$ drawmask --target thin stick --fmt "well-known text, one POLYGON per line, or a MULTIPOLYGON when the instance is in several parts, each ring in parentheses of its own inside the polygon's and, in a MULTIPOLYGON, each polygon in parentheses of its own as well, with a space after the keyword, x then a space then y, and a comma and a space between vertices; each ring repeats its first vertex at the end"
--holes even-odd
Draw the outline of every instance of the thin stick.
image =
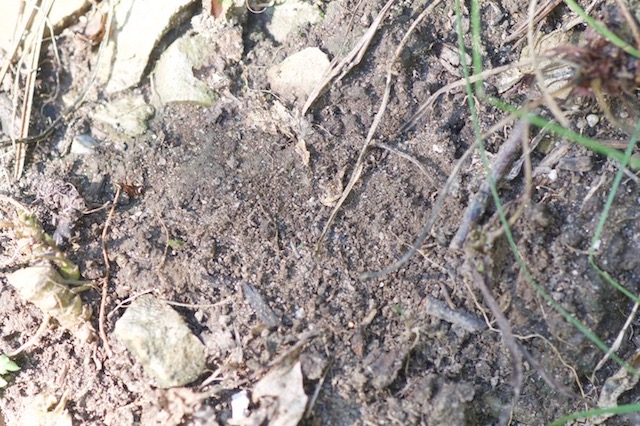
POLYGON ((48 136, 69 116, 76 111, 83 102, 89 91, 93 85, 98 75, 100 62, 109 39, 109 34, 111 29, 113 17, 113 7, 112 0, 109 0, 110 7, 105 26, 107 33, 100 44, 96 56, 96 61, 93 67, 93 71, 86 85, 80 94, 69 107, 64 110, 55 120, 38 135, 16 139, 6 139, 0 140, 0 147, 12 145, 15 143, 27 144, 28 143, 34 143, 42 140, 48 136))
POLYGON ((102 234, 102 239, 101 243, 102 247, 103 258, 105 262, 105 275, 103 279, 101 301, 99 313, 99 334, 108 356, 111 357, 112 353, 106 334, 105 329, 106 303, 108 284, 110 277, 110 262, 108 257, 107 242, 108 230, 120 197, 122 188, 118 185, 112 206, 104 226, 102 234))
POLYGON ((493 165, 491 173, 491 179, 486 179, 482 184, 470 204, 466 210, 459 228, 452 240, 449 246, 452 249, 460 249, 464 243, 470 230, 479 220, 486 208, 491 192, 491 182, 498 183, 505 175, 509 170, 511 165, 520 152, 522 145, 522 140, 525 130, 528 126, 526 119, 522 118, 516 124, 512 130, 511 134, 507 140, 500 148, 493 165))
MULTIPOLYGON (((32 6, 28 17, 23 17, 21 23, 19 31, 16 24, 16 31, 14 31, 14 39, 13 43, 9 49, 7 53, 6 61, 0 70, 0 83, 3 81, 9 68, 17 53, 21 43, 22 39, 28 28, 33 21, 36 12, 36 8, 32 6)), ((21 4, 21 14, 25 13, 24 12, 24 3, 21 4)))
POLYGON ((302 109, 300 116, 303 117, 315 100, 330 82, 337 77, 336 82, 340 80, 359 63, 362 59, 379 26, 384 18, 386 14, 395 0, 389 0, 378 14, 368 29, 355 46, 346 57, 329 69, 322 80, 314 89, 309 96, 302 109))
POLYGON ((637 48, 640 48, 640 31, 637 24, 635 20, 629 11, 624 1, 620 0, 615 0, 616 3, 628 24, 631 30, 637 48))
MULTIPOLYGON (((43 36, 46 25, 47 15, 50 9, 53 4, 53 0, 47 0, 42 9, 40 9, 41 18, 37 23, 36 27, 25 42, 25 51, 28 52, 27 65, 28 71, 24 86, 25 94, 22 105, 18 138, 23 138, 28 136, 31 118, 31 113, 35 88, 35 83, 40 56, 43 36)), ((20 178, 24 169, 24 165, 26 158, 25 146, 19 142, 15 144, 15 161, 13 178, 16 180, 20 178)))
POLYGON ((564 0, 549 0, 541 6, 538 10, 534 10, 533 19, 529 18, 527 21, 520 25, 517 29, 513 31, 511 35, 504 40, 504 43, 508 43, 517 39, 522 36, 520 35, 527 30, 527 26, 531 23, 536 24, 546 17, 556 6, 560 4, 564 0))
POLYGON ((327 376, 333 363, 333 359, 326 363, 328 364, 324 367, 322 375, 317 384, 311 398, 308 403, 303 418, 308 419, 311 415, 314 407, 317 401, 317 399, 326 379, 327 376))
POLYGON ((535 47, 534 29, 535 11, 537 0, 530 0, 527 30, 527 38, 529 46, 529 55, 533 63, 533 68, 534 74, 546 105, 551 111, 554 116, 565 128, 570 128, 570 124, 547 87, 539 63, 535 47))
MULTIPOLYGON (((511 354, 513 374, 512 376, 513 384, 513 391, 514 395, 510 407, 507 407, 500 416, 499 424, 503 425, 507 424, 509 418, 521 394, 523 379, 522 353, 512 331, 511 326, 501 310, 497 302, 489 290, 485 279, 478 270, 478 265, 472 260, 466 264, 466 269, 470 274, 474 282, 479 289, 487 306, 488 306, 495 318, 501 333, 505 345, 511 354)), ((483 261, 483 268, 486 272, 488 262, 483 261)), ((468 252, 468 258, 471 259, 473 254, 468 252)))
POLYGON ((29 339, 17 349, 7 354, 8 357, 12 358, 18 355, 24 351, 37 342, 37 341, 42 335, 45 331, 49 323, 51 317, 45 314, 42 322, 33 336, 29 339))
POLYGON ((169 305, 189 308, 208 308, 217 307, 233 302, 233 299, 230 297, 222 300, 218 302, 210 304, 206 304, 188 303, 177 302, 165 299, 160 299, 169 305))
POLYGON ((606 362, 610 358, 611 354, 617 351, 621 345, 627 330, 628 330, 636 316, 639 305, 636 301, 633 306, 631 312, 628 317, 625 323, 619 332, 614 342, 604 356, 598 363, 592 373, 590 380, 593 383, 595 380, 595 374, 606 362))
POLYGON ((421 306, 425 313, 441 319, 445 321, 458 326, 471 333, 478 332, 487 329, 487 325, 477 317, 467 312, 459 310, 454 310, 450 308, 443 302, 437 299, 427 296, 421 306))
POLYGON ((382 277, 394 272, 403 266, 420 248, 428 236, 440 213, 447 195, 455 179, 461 168, 476 147, 476 144, 470 146, 456 164, 449 176, 443 188, 439 191, 437 200, 426 223, 410 249, 398 260, 391 265, 379 271, 373 271, 362 273, 359 278, 363 280, 382 277))
POLYGON ((424 165, 418 160, 409 154, 396 148, 391 146, 384 143, 379 142, 377 143, 372 143, 370 147, 376 147, 384 149, 391 153, 401 157, 407 160, 418 167, 419 169, 431 184, 436 185, 436 183, 434 179, 424 165))
MULTIPOLYGON (((511 227, 515 225, 524 212, 525 208, 531 199, 533 186, 532 181, 532 167, 530 153, 531 152, 529 144, 529 126, 526 126, 522 138, 522 155, 524 162, 524 171, 525 189, 520 197, 520 201, 516 210, 511 216, 508 222, 508 226, 511 227)), ((499 237, 505 233, 505 226, 501 226, 497 229, 487 234, 487 243, 491 244, 499 237)))
MULTIPOLYGON (((399 132, 402 133, 410 130, 416 126, 418 122, 426 115, 431 105, 443 94, 448 93, 454 89, 465 86, 466 82, 465 78, 462 78, 441 88, 430 96, 407 121, 400 129, 399 132)), ((481 72, 483 73, 471 75, 468 79, 469 83, 473 83, 485 79, 486 77, 502 73, 511 69, 527 66, 529 66, 533 63, 529 60, 513 64, 509 64, 488 70, 481 72)))
POLYGON ((577 384, 581 391, 581 396, 573 391, 570 386, 563 385, 554 379, 552 375, 548 374, 540 364, 522 345, 518 345, 519 350, 527 361, 538 373, 545 382, 552 388, 564 395, 570 398, 575 398, 588 405, 589 407, 595 405, 584 396, 578 376, 574 368, 567 365, 557 352, 556 353, 562 363, 570 369, 574 375, 577 384))
POLYGON ((152 293, 156 290, 151 289, 147 290, 146 290, 134 295, 127 298, 118 303, 106 316, 107 320, 108 319, 118 310, 126 304, 136 299, 141 296, 147 294, 152 293))
POLYGON ((272 361, 267 364, 267 367, 270 368, 279 364, 283 362, 287 358, 293 354, 298 352, 313 339, 323 334, 326 330, 319 328, 304 332, 299 336, 299 340, 291 347, 282 353, 275 357, 272 361))
MULTIPOLYGON (((583 23, 584 19, 578 15, 577 17, 562 26, 560 30, 564 32, 568 31, 574 27, 583 23)), ((584 9, 587 14, 590 14, 593 9, 600 3, 604 0, 594 0, 584 9)))
POLYGON ((169 247, 170 247, 170 235, 167 227, 162 219, 160 219, 160 222, 165 233, 165 236, 166 240, 164 249, 160 262, 156 268, 159 272, 165 263, 169 247))

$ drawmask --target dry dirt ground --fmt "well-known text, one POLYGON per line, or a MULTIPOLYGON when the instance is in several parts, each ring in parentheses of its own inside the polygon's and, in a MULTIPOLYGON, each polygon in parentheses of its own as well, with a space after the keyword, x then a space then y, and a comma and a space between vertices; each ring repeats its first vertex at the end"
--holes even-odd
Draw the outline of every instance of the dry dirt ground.
MULTIPOLYGON (((243 26, 243 57, 223 67, 230 82, 213 108, 184 105, 158 108, 143 137, 123 141, 95 129, 91 114, 96 105, 114 100, 97 89, 88 102, 48 139, 29 148, 25 173, 18 182, 11 182, 12 150, 3 154, 2 192, 33 208, 47 232, 54 232, 56 212, 42 201, 38 191, 47 181, 72 183, 90 208, 114 201, 117 182, 144 185, 144 194, 120 197, 106 241, 111 265, 106 302, 106 330, 114 353, 107 358, 101 341, 84 345, 63 329, 51 327, 36 345, 15 359, 21 368, 0 395, 0 409, 7 425, 20 425, 19 415, 41 394, 66 399, 64 406, 76 425, 224 424, 230 419, 230 397, 242 389, 250 391, 278 356, 286 353, 302 362, 305 393, 318 396, 302 424, 346 425, 373 424, 485 425, 495 423, 513 399, 513 358, 467 264, 485 266, 483 278, 519 340, 535 361, 523 360, 523 387, 509 424, 540 425, 590 405, 565 393, 581 394, 592 403, 618 366, 611 362, 589 379, 603 352, 547 305, 526 281, 503 237, 476 254, 448 248, 465 210, 485 176, 477 152, 463 165, 436 223, 419 252, 399 271, 379 279, 361 280, 360 273, 384 268, 404 254, 422 229, 453 166, 475 140, 464 89, 443 96, 415 129, 401 134, 398 129, 433 91, 460 78, 460 69, 446 52, 457 45, 453 5, 443 1, 416 29, 400 58, 389 105, 375 138, 408 154, 424 165, 425 175, 416 165, 384 149, 373 148, 366 154, 363 173, 315 254, 314 250, 333 207, 326 205, 347 182, 384 93, 386 63, 426 1, 396 1, 359 66, 320 97, 308 112, 305 139, 311 160, 305 165, 293 136, 257 122, 258 111, 270 111, 276 98, 270 93, 264 69, 306 46, 318 46, 333 58, 362 35, 385 2, 338 0, 322 4, 324 20, 295 32, 284 44, 276 44, 265 29, 267 16, 248 14, 243 26), (207 347, 209 373, 187 388, 158 389, 111 333, 124 308, 118 303, 146 291, 189 306, 175 308, 207 347), (102 144, 94 155, 69 155, 62 149, 78 132, 96 133, 102 144), (487 328, 481 307, 492 325, 487 328)), ((611 345, 634 304, 611 287, 589 266, 586 253, 617 168, 603 157, 571 143, 562 160, 534 178, 530 203, 513 229, 515 241, 533 277, 561 305, 611 345), (588 164, 576 170, 573 159, 588 164)), ((637 292, 640 268, 639 189, 635 179, 624 178, 598 253, 599 264, 632 292, 637 292)), ((62 65, 44 67, 36 98, 36 123, 60 113, 60 98, 40 110, 58 75, 61 93, 82 87, 93 52, 67 32, 57 40, 62 65)), ((485 70, 518 60, 521 46, 502 42, 524 20, 527 4, 511 1, 485 3, 481 11, 485 29, 483 59, 485 70)), ((110 209, 82 215, 62 249, 80 268, 83 278, 101 284, 105 269, 100 238, 110 209)), ((2 277, 0 292, 1 351, 10 352, 33 335, 43 319, 42 311, 21 299, 2 277)), ((588 113, 601 114, 596 102, 583 97, 568 116, 572 126, 595 138, 626 140, 626 135, 602 117, 597 127, 584 126, 588 113)), ((525 184, 521 173, 500 188, 503 201, 517 200, 525 184)), ((479 118, 485 130, 505 116, 501 110, 480 102, 479 118)), ((513 122, 486 140, 490 158, 509 136, 513 122)), ((546 33, 574 17, 561 5, 542 28, 546 33)), ((617 353, 625 360, 635 353, 638 342, 634 326, 617 353)), ((494 206, 481 219, 480 235, 499 228, 494 206)), ((7 273, 18 266, 9 262, 13 253, 7 233, 0 254, 7 273)), ((88 290, 81 299, 98 313, 101 290, 88 290)), ((525 101, 526 90, 515 90, 502 97, 517 105, 525 101)), ((150 99, 149 79, 133 90, 150 99)), ((609 424, 637 424, 637 417, 619 417, 609 424)), ((544 160, 546 152, 538 149, 532 156, 534 167, 544 160)), ((486 89, 495 95, 498 78, 487 78, 486 89)), ((635 402, 638 393, 624 393, 619 402, 635 402)), ((187 23, 168 38, 189 31, 187 23)), ((547 145, 560 142, 558 137, 546 136, 547 145)), ((292 111, 301 109, 298 102, 285 104, 292 111)))

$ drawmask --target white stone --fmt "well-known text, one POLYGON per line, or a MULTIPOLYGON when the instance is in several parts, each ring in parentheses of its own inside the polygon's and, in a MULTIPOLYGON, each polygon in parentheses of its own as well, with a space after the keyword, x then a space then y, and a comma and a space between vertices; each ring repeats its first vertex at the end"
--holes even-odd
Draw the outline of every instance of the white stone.
POLYGON ((209 56, 216 53, 211 47, 211 43, 204 37, 197 35, 192 37, 184 36, 172 43, 162 55, 152 76, 154 90, 162 104, 183 102, 196 104, 204 106, 211 106, 217 98, 216 92, 207 84, 194 76, 193 70, 200 68, 209 61, 209 56))
POLYGON ((248 416, 250 401, 247 394, 247 390, 243 390, 236 393, 231 396, 231 402, 232 420, 237 421, 243 420, 248 416))
POLYGON ((312 24, 320 21, 321 17, 321 12, 319 8, 308 3, 297 0, 289 0, 272 8, 272 13, 271 19, 267 27, 268 30, 276 41, 281 43, 285 41, 287 36, 296 29, 308 23, 312 24))
POLYGON ((204 344, 195 336, 191 332, 180 315, 167 304, 151 295, 144 295, 133 301, 121 318, 116 322, 114 333, 117 340, 124 344, 136 360, 143 366, 145 373, 154 378, 158 387, 165 388, 177 386, 183 386, 194 381, 206 370, 206 352, 204 344))
POLYGON ((95 120, 111 126, 115 132, 124 134, 130 136, 138 136, 144 134, 147 129, 147 122, 154 113, 154 108, 146 103, 142 95, 121 98, 96 108, 93 118, 95 120))
POLYGON ((94 154, 96 149, 99 144, 97 140, 88 134, 82 134, 74 136, 72 143, 70 151, 72 154, 87 155, 94 154))
POLYGON ((194 0, 121 0, 114 6, 115 34, 115 56, 110 76, 106 88, 107 92, 114 93, 135 86, 141 79, 149 61, 149 57, 156 45, 168 31, 177 26, 180 21, 188 18, 187 10, 194 0))
POLYGON ((271 89, 277 94, 290 101, 298 100, 304 102, 308 96, 320 81, 331 63, 328 58, 318 47, 309 47, 290 56, 280 63, 270 68, 267 72, 267 77, 271 85, 271 89))
POLYGON ((599 120, 599 116, 595 114, 590 114, 586 116, 587 124, 591 127, 593 127, 598 124, 599 120))

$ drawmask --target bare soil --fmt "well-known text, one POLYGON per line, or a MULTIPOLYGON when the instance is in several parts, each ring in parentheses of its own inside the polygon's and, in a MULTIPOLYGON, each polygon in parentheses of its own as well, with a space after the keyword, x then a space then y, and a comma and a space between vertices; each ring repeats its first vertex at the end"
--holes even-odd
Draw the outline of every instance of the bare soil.
MULTIPOLYGON (((376 35, 363 63, 319 98, 309 111, 306 144, 311 160, 305 165, 292 136, 257 124, 257 111, 269 111, 276 99, 270 92, 264 69, 304 47, 317 46, 334 58, 359 38, 385 2, 340 0, 323 4, 326 14, 321 23, 301 29, 280 46, 265 32, 265 15, 249 15, 243 26, 244 54, 241 61, 226 63, 224 71, 231 82, 213 108, 184 105, 158 108, 145 135, 131 140, 105 135, 96 155, 67 155, 63 148, 77 133, 98 131, 91 118, 95 105, 112 100, 99 91, 47 140, 30 147, 23 179, 11 183, 11 150, 3 155, 2 191, 34 209, 48 232, 54 232, 56 212, 46 207, 37 194, 42 182, 61 181, 73 184, 91 208, 114 200, 117 182, 144 185, 144 194, 119 199, 106 242, 111 266, 107 301, 107 337, 124 309, 120 302, 150 290, 167 300, 189 304, 175 307, 208 349, 208 366, 218 379, 201 388, 208 375, 186 389, 157 389, 121 344, 111 338, 113 356, 106 357, 101 342, 84 345, 63 329, 51 327, 36 345, 15 360, 22 368, 0 395, 0 409, 7 425, 19 425, 17 416, 40 394, 64 396, 74 424, 141 425, 168 424, 216 425, 229 421, 231 394, 251 388, 268 371, 270 362, 306 338, 300 352, 307 394, 319 393, 305 424, 347 425, 360 424, 492 425, 513 400, 512 355, 464 262, 486 265, 485 281, 522 345, 540 365, 525 361, 522 393, 515 406, 510 425, 540 425, 589 405, 562 392, 564 388, 595 402, 604 381, 619 368, 610 362, 588 381, 603 352, 547 305, 528 283, 503 237, 476 256, 448 246, 472 197, 485 177, 477 152, 464 165, 436 223, 419 253, 397 272, 375 280, 361 281, 360 273, 384 268, 404 254, 422 229, 454 164, 475 140, 464 91, 444 95, 414 130, 401 134, 398 129, 433 91, 460 78, 460 67, 451 65, 443 52, 457 44, 453 3, 443 1, 415 32, 400 60, 390 103, 375 139, 404 151, 423 164, 428 176, 407 160, 377 147, 368 152, 362 177, 315 254, 315 247, 332 208, 326 204, 347 182, 384 92, 386 65, 414 17, 427 2, 398 1, 376 35), (545 383, 541 370, 558 386, 545 383), (344 34, 352 17, 354 30, 344 34), (486 327, 482 307, 493 328, 486 327), (454 319, 436 312, 455 312, 454 319)), ((512 232, 532 276, 558 302, 610 345, 634 304, 605 282, 589 265, 586 252, 617 168, 611 162, 579 146, 571 145, 564 158, 587 158, 590 166, 579 171, 556 165, 557 177, 544 172, 534 178, 532 199, 512 232)), ((636 217, 640 195, 636 180, 624 179, 598 254, 599 264, 634 294, 639 282, 640 224, 636 217)), ((62 67, 45 69, 36 103, 40 122, 61 111, 60 92, 48 109, 40 110, 57 72, 63 90, 80 90, 93 52, 72 36, 73 27, 58 38, 62 67)), ((518 60, 521 47, 502 42, 527 15, 523 2, 495 2, 482 7, 486 28, 484 68, 491 68, 518 60)), ((63 250, 80 268, 83 277, 100 284, 105 271, 100 238, 110 209, 81 216, 63 250)), ((34 334, 44 316, 35 306, 20 299, 3 278, 0 290, 1 352, 12 351, 34 334)), ((625 134, 602 118, 597 127, 582 127, 591 137, 626 140, 625 134)), ((601 113, 593 100, 581 99, 569 117, 577 129, 589 113, 601 113)), ((504 112, 480 102, 479 122, 485 131, 504 116, 504 112)), ((517 200, 524 186, 522 173, 500 187, 504 202, 517 200)), ((476 230, 482 235, 500 227, 492 205, 476 230)), ((542 29, 548 32, 573 16, 561 5, 542 29)), ((101 291, 91 290, 82 294, 82 301, 93 308, 96 330, 101 291)), ((510 133, 512 123, 486 141, 490 157, 510 133)), ((637 335, 626 337, 618 353, 625 360, 637 350, 637 335)), ((151 98, 147 79, 134 91, 151 98)), ((634 424, 639 419, 620 417, 610 424, 634 424)), ((524 102, 524 92, 508 95, 513 104, 524 102)), ((531 156, 535 167, 546 155, 539 150, 531 156)), ((485 88, 495 94, 496 78, 488 78, 485 88)), ((0 254, 5 265, 14 253, 4 248, 0 254)), ((623 395, 621 401, 636 401, 638 392, 623 395)), ((298 110, 302 102, 285 106, 298 110)))

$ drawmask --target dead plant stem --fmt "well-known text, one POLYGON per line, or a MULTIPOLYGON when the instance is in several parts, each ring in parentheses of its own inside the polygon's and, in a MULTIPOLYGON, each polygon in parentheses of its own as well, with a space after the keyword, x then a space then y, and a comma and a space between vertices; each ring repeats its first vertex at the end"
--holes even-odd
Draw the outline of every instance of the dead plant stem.
POLYGON ((360 275, 360 279, 366 280, 367 279, 380 278, 396 271, 404 265, 420 248, 426 239, 439 216, 449 191, 459 172, 462 166, 476 148, 476 145, 471 145, 457 162, 450 174, 442 189, 438 192, 438 196, 428 219, 420 233, 409 250, 398 260, 389 266, 379 271, 375 271, 365 272, 360 275))
POLYGON ((471 229, 479 220, 486 208, 491 192, 491 182, 497 183, 509 172, 511 165, 519 154, 522 147, 522 139, 528 124, 526 117, 519 120, 513 128, 509 137, 506 142, 502 144, 495 159, 491 172, 491 178, 484 181, 466 210, 458 230, 452 240, 449 247, 453 249, 460 249, 463 245, 471 229))
POLYGON ((113 217, 122 191, 122 186, 118 185, 112 206, 104 226, 101 238, 102 251, 105 264, 105 275, 103 278, 101 300, 99 312, 99 334, 105 348, 107 355, 111 357, 112 353, 105 330, 106 304, 108 285, 110 277, 110 261, 108 256, 107 241, 109 227, 113 217))
POLYGON ((480 269, 486 271, 489 266, 488 260, 483 260, 481 265, 477 264, 472 260, 476 253, 468 252, 467 259, 469 259, 465 265, 465 268, 482 294, 484 301, 494 316, 501 333, 505 345, 511 354, 513 374, 512 377, 514 394, 510 405, 501 413, 499 424, 506 425, 519 398, 522 390, 523 378, 522 351, 515 338, 510 325, 488 287, 486 281, 487 277, 479 272, 480 269))
MULTIPOLYGON (((379 125, 381 122, 386 110, 390 95, 394 72, 393 67, 396 61, 399 57, 410 36, 417 26, 433 9, 442 0, 435 0, 427 7, 426 7, 414 21, 407 31, 387 65, 387 71, 385 89, 381 103, 366 137, 365 142, 360 152, 349 181, 340 198, 336 204, 319 238, 314 251, 317 254, 321 245, 337 214, 343 204, 351 192, 355 184, 360 179, 364 164, 364 159, 379 125)), ((385 9, 392 4, 391 0, 385 5, 385 9)))

